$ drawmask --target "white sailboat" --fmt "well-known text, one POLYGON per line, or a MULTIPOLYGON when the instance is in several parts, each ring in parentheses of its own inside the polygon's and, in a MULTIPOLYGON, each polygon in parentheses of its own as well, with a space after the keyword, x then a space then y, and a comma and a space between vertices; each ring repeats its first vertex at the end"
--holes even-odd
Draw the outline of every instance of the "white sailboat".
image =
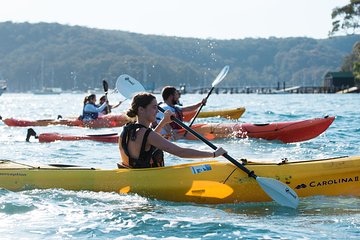
MULTIPOLYGON (((33 94, 40 95, 58 94, 60 94, 62 93, 62 89, 57 87, 44 87, 44 57, 41 62, 40 82, 40 86, 42 86, 42 88, 38 90, 33 91, 33 94)), ((54 85, 54 68, 52 68, 51 81, 51 85, 54 85)))

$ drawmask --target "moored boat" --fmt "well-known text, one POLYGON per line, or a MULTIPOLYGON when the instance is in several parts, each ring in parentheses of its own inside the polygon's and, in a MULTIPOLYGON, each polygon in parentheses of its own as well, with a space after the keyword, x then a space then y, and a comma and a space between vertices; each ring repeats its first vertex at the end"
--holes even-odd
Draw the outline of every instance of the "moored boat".
MULTIPOLYGON (((112 192, 124 194, 138 194, 142 196, 161 200, 181 202, 191 202, 207 204, 214 204, 248 202, 262 202, 271 201, 270 197, 264 192, 256 181, 231 163, 220 161, 209 161, 158 168, 136 169, 122 169, 104 170, 92 168, 58 164, 50 165, 30 165, 7 160, 0 160, 0 188, 16 191, 31 189, 40 189, 59 188, 78 191, 82 190, 112 192)), ((244 162, 247 168, 254 172, 259 176, 277 179, 296 191, 299 197, 304 197, 320 195, 331 196, 360 196, 359 180, 360 170, 360 155, 351 157, 342 157, 327 159, 291 162, 269 163, 244 162)))
POLYGON ((0 95, 1 97, 2 93, 6 91, 7 87, 7 81, 5 80, 0 80, 0 95))

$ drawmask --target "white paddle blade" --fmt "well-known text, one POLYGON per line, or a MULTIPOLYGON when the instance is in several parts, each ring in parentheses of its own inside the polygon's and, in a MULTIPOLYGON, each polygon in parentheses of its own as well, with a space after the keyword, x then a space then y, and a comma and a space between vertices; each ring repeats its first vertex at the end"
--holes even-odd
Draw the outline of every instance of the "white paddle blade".
POLYGON ((116 88, 118 92, 126 98, 129 99, 134 95, 137 93, 141 92, 145 92, 145 90, 143 86, 137 80, 130 76, 126 74, 124 74, 119 76, 116 82, 116 88))
POLYGON ((218 85, 225 77, 227 74, 229 70, 229 66, 227 64, 221 71, 213 82, 212 85, 212 87, 214 87, 218 85))
POLYGON ((256 179, 264 191, 275 201, 281 205, 284 206, 296 209, 299 203, 299 199, 295 191, 289 187, 285 184, 273 178, 257 177, 256 179))

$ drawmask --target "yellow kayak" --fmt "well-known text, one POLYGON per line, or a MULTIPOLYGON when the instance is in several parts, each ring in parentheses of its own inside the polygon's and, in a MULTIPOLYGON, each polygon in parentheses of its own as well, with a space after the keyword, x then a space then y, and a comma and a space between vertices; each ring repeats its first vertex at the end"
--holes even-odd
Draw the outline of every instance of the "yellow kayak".
MULTIPOLYGON (((248 202, 260 202, 271 201, 270 197, 264 192, 256 181, 234 165, 227 162, 211 161, 148 169, 121 169, 105 170, 67 165, 48 165, 40 166, 23 164, 7 160, 0 160, 0 187, 14 191, 29 189, 37 189, 60 188, 68 190, 83 190, 113 192, 124 194, 135 193, 142 196, 162 200, 181 202, 191 202, 209 204, 248 202)), ((319 160, 302 161, 289 163, 285 162, 279 164, 269 163, 246 163, 246 167, 259 176, 273 178, 286 184, 291 188, 301 197, 320 195, 337 196, 360 196, 359 178, 360 172, 360 156, 353 156, 319 160)))
MULTIPOLYGON (((199 118, 219 117, 230 119, 236 119, 240 118, 245 111, 246 109, 243 107, 238 107, 240 108, 228 109, 218 110, 204 111, 200 111, 199 115, 196 117, 199 118)), ((195 116, 196 112, 197 111, 193 111, 191 112, 184 112, 183 115, 184 121, 191 121, 191 119, 195 116)))

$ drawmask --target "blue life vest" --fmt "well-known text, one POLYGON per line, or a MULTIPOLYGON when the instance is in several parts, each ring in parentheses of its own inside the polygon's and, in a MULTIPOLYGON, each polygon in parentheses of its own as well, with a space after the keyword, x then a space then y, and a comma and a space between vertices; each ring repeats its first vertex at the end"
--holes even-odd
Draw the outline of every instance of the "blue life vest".
MULTIPOLYGON (((90 112, 82 110, 84 111, 83 112, 82 117, 81 115, 82 120, 93 120, 98 118, 99 114, 98 112, 90 112)), ((94 105, 95 107, 99 107, 98 106, 92 103, 87 103, 84 107, 84 108, 82 109, 85 109, 85 106, 88 104, 94 105)))

